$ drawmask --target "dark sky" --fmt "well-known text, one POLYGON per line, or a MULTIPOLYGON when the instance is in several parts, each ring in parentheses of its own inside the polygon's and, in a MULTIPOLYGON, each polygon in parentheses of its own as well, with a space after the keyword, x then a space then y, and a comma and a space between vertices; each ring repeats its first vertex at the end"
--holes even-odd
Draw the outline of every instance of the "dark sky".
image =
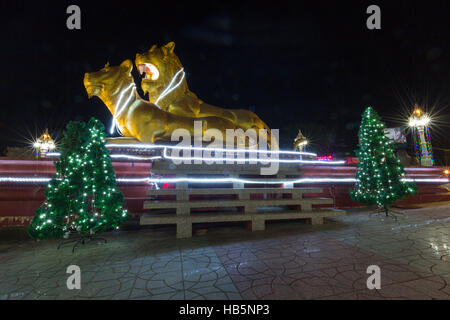
POLYGON ((175 52, 185 67, 189 88, 206 102, 222 107, 251 109, 273 128, 279 128, 283 146, 290 148, 299 127, 313 141, 313 150, 321 152, 351 151, 356 148, 358 126, 363 109, 371 104, 390 126, 400 126, 415 102, 440 116, 441 122, 433 131, 433 146, 450 147, 445 117, 449 114, 449 1, 297 1, 293 2, 271 1, 248 2, 244 1, 141 1, 3 1, 1 5, 1 89, 0 148, 10 145, 22 145, 46 127, 55 135, 71 120, 88 120, 92 115, 109 125, 111 116, 99 98, 88 100, 82 81, 84 73, 100 69, 108 60, 112 66, 149 49, 152 44, 176 43, 175 52), (66 7, 71 4, 79 4, 82 14, 82 30, 67 30, 66 25, 66 7), (366 7, 374 3, 381 7, 381 30, 366 29, 366 7))

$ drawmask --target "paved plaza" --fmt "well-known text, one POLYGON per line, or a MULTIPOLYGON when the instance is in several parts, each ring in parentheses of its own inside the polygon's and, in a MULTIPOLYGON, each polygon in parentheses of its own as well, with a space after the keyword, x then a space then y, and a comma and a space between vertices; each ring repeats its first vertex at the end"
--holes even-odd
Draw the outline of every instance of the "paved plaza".
POLYGON ((252 233, 241 225, 208 227, 207 232, 198 232, 192 239, 175 240, 175 228, 148 228, 135 231, 123 231, 104 235, 109 240, 106 244, 94 241, 78 248, 72 254, 70 245, 57 250, 58 241, 1 241, 0 246, 0 300, 15 299, 290 299, 450 299, 450 205, 404 210, 405 216, 399 216, 398 221, 378 215, 369 216, 367 209, 350 209, 347 216, 327 220, 324 225, 313 226, 301 221, 269 223, 266 231, 252 233), (81 290, 68 290, 66 284, 68 276, 65 269, 70 265, 78 265, 81 270, 81 290), (381 270, 381 290, 368 290, 366 283, 369 274, 365 272, 369 265, 378 265, 381 270))

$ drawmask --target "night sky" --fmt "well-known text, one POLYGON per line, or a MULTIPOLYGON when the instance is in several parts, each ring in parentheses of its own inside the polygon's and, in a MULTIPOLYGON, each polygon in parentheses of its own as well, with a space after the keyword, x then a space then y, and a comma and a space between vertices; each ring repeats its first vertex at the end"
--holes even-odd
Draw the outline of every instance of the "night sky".
POLYGON ((255 112, 272 128, 280 128, 281 146, 290 149, 299 127, 312 142, 311 149, 320 153, 354 151, 357 143, 357 133, 363 109, 371 104, 390 126, 401 126, 416 102, 439 117, 433 132, 433 146, 450 148, 449 129, 449 8, 449 1, 297 1, 293 2, 269 1, 250 2, 246 1, 142 1, 15 1, 1 3, 1 84, 0 151, 6 147, 23 145, 47 128, 57 137, 70 119, 88 121, 93 115, 107 125, 112 117, 99 98, 88 99, 82 82, 84 73, 99 70, 108 61, 114 66, 126 59, 134 59, 136 53, 146 51, 154 44, 176 43, 175 51, 184 66, 189 88, 207 103, 228 108, 246 108, 255 112), (75 3, 81 7, 82 30, 67 30, 66 25, 66 7, 75 3), (381 7, 381 30, 367 30, 366 25, 366 7, 374 3, 381 7))

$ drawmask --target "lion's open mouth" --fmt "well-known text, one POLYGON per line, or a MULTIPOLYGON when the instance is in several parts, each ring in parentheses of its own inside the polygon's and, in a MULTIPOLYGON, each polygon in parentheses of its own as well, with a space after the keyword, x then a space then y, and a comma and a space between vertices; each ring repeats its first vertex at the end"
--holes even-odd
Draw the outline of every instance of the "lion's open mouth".
POLYGON ((143 64, 139 64, 138 67, 140 74, 143 75, 144 73, 144 79, 156 81, 159 77, 159 72, 158 68, 154 65, 150 63, 145 63, 143 64))

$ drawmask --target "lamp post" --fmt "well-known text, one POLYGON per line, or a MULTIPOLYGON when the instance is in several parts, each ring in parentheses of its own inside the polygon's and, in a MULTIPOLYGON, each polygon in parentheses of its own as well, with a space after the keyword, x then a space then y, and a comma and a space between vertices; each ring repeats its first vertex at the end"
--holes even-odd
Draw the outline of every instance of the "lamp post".
POLYGON ((419 108, 418 109, 417 105, 409 119, 409 125, 412 129, 413 133, 414 142, 416 153, 421 165, 430 167, 434 165, 433 152, 431 144, 431 133, 429 127, 430 122, 431 124, 431 118, 419 108))
POLYGON ((39 157, 45 157, 47 152, 53 150, 57 147, 56 146, 53 140, 48 132, 47 128, 44 133, 34 142, 33 146, 38 152, 39 157))
POLYGON ((308 140, 302 133, 300 129, 297 136, 294 140, 294 145, 293 150, 296 151, 300 151, 301 153, 308 143, 308 140))

